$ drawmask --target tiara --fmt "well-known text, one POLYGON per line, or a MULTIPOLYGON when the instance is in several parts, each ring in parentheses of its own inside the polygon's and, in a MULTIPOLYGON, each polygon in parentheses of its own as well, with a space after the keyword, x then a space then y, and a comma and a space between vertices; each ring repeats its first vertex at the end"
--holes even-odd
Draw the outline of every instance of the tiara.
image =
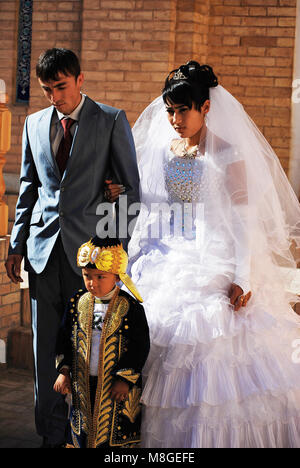
POLYGON ((174 80, 183 80, 188 79, 188 77, 184 75, 180 69, 178 69, 174 74, 172 78, 174 80))

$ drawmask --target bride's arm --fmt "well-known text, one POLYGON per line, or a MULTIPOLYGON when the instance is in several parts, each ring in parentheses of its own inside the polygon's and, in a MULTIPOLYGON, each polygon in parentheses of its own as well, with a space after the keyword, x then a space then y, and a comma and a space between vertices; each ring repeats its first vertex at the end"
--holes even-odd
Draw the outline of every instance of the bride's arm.
POLYGON ((230 198, 231 210, 231 220, 228 221, 231 223, 231 232, 234 240, 235 256, 235 273, 232 286, 229 292, 232 302, 239 308, 246 303, 250 296, 248 293, 251 289, 250 280, 250 267, 251 263, 250 252, 250 245, 249 206, 247 184, 247 178, 245 162, 241 159, 228 165, 226 173, 226 184, 227 192, 230 198), (244 303, 242 303, 240 298, 241 294, 245 295, 244 303))

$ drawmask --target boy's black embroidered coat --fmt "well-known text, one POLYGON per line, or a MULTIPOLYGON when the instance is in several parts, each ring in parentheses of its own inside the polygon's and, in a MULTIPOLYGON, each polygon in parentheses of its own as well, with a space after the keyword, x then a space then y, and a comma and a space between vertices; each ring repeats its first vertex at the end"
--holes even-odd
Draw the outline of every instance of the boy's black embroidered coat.
POLYGON ((71 368, 72 378, 72 408, 70 421, 73 442, 76 448, 101 448, 101 446, 113 446, 117 447, 137 444, 140 440, 141 407, 139 401, 141 393, 141 372, 149 351, 149 331, 143 307, 132 296, 116 287, 116 291, 110 302, 106 313, 102 330, 100 344, 97 388, 94 409, 92 414, 89 383, 89 367, 94 307, 94 296, 85 291, 81 290, 71 299, 69 308, 66 312, 57 347, 58 360, 57 367, 58 371, 63 365, 67 365, 71 368), (110 394, 111 388, 115 378, 123 379, 129 384, 130 388, 128 399, 124 402, 118 403, 111 399, 110 394))

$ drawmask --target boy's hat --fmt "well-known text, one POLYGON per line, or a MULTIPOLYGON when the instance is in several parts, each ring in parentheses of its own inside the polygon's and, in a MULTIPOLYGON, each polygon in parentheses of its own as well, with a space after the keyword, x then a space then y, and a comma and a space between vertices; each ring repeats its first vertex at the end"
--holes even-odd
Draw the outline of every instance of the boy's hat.
POLYGON ((82 268, 87 267, 89 263, 91 267, 95 267, 99 270, 109 272, 119 276, 121 280, 129 290, 136 298, 139 302, 143 302, 143 301, 132 280, 126 272, 128 261, 128 257, 126 252, 123 248, 121 243, 116 239, 108 239, 110 238, 101 239, 97 236, 81 245, 78 251, 77 258, 77 265, 82 268))

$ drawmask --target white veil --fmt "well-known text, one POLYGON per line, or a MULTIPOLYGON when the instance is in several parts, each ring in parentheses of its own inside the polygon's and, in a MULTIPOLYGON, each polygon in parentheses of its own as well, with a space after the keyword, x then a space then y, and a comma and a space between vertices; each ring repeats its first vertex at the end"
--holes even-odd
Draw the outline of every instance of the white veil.
MULTIPOLYGON (((296 247, 300 248, 300 205, 276 155, 264 137, 236 99, 220 85, 210 89, 210 109, 207 115, 207 130, 205 157, 207 162, 204 175, 206 183, 204 197, 204 219, 209 228, 203 242, 200 254, 214 256, 217 263, 221 258, 222 263, 234 264, 235 279, 243 288, 268 293, 278 287, 282 289, 282 275, 286 270, 280 267, 296 268, 300 252, 296 247), (233 251, 224 247, 223 238, 232 240, 233 251), (214 244, 213 251, 209 246, 214 244), (215 236, 214 243, 210 239, 215 236)), ((149 228, 155 216, 150 209, 150 204, 154 202, 167 202, 168 198, 164 178, 164 165, 168 156, 171 140, 179 137, 168 121, 163 101, 160 96, 148 106, 138 119, 133 129, 141 181, 141 196, 142 208, 129 247, 129 254, 132 258, 132 262, 151 248, 162 248, 163 239, 154 242, 149 236, 149 228)))

